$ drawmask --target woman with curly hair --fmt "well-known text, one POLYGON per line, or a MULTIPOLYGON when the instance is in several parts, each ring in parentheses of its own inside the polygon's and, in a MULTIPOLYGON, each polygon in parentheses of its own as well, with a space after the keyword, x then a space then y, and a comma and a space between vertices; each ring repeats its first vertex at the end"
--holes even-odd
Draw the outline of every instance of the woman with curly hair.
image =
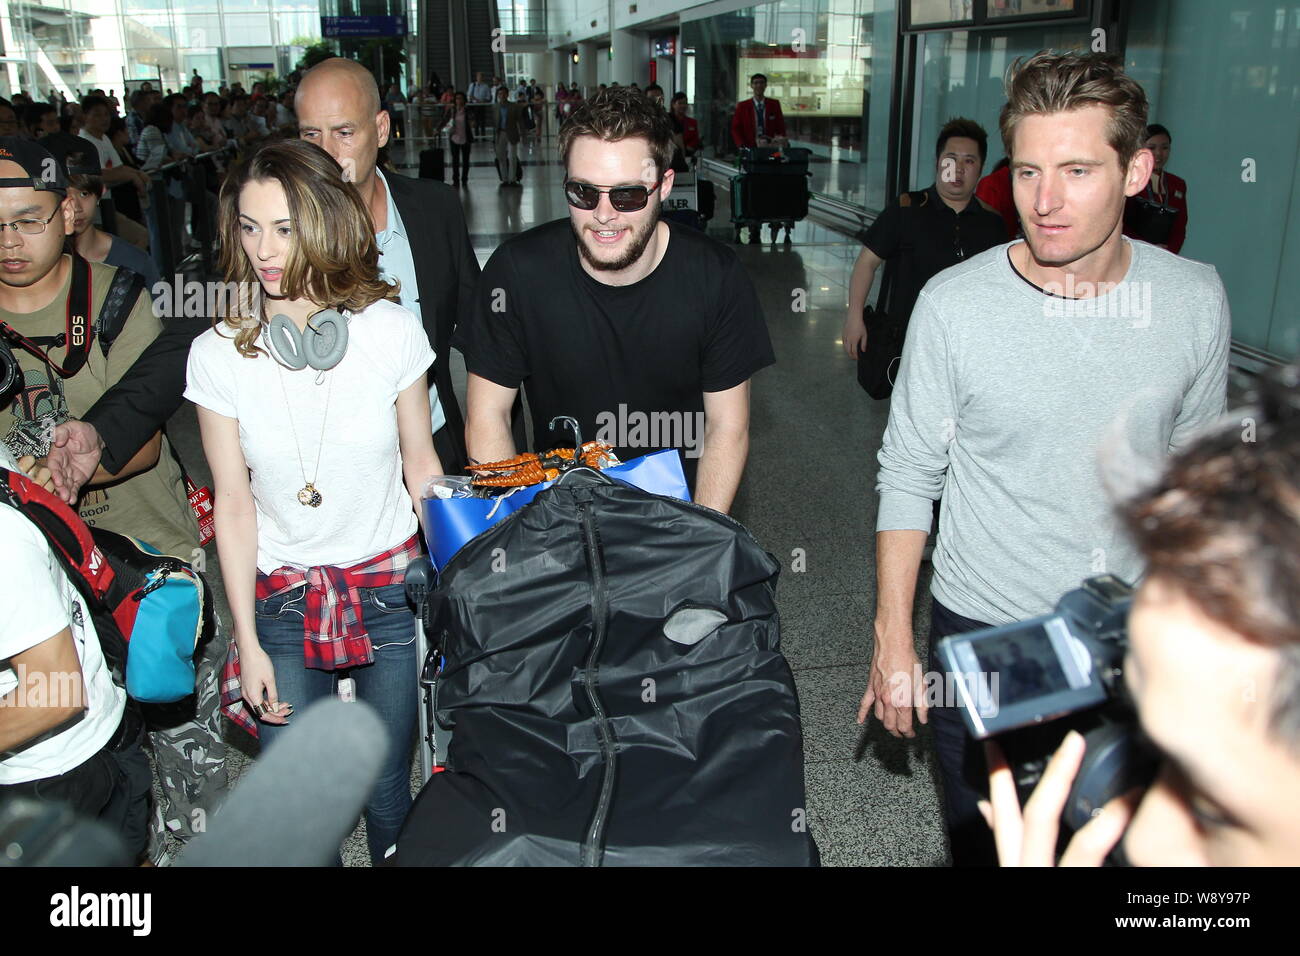
POLYGON ((240 163, 223 185, 220 201, 221 261, 229 289, 240 289, 238 308, 195 341, 189 357, 186 397, 196 403, 202 438, 215 483, 215 526, 220 563, 234 623, 234 638, 223 681, 223 709, 235 721, 273 747, 298 708, 331 694, 368 701, 383 718, 389 733, 387 764, 366 807, 367 835, 373 862, 391 846, 410 806, 409 774, 417 712, 415 619, 402 591, 404 568, 418 554, 417 509, 423 483, 443 470, 432 445, 426 373, 435 358, 418 318, 394 301, 399 290, 380 278, 373 226, 358 193, 329 154, 305 141, 287 140, 268 144, 240 163))

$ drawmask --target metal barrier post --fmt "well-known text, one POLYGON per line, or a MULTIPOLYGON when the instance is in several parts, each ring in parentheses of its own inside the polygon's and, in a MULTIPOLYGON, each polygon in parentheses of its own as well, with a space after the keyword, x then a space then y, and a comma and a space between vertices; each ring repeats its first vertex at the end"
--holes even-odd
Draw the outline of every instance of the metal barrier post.
POLYGON ((168 194, 165 170, 176 168, 177 164, 173 163, 150 172, 150 205, 146 215, 152 255, 161 275, 170 281, 179 260, 178 250, 174 246, 174 232, 171 227, 170 204, 172 200, 168 194))
POLYGON ((209 214, 207 182, 208 165, 219 150, 197 155, 187 178, 187 185, 189 189, 189 200, 192 206, 192 236, 199 245, 199 259, 205 277, 211 270, 211 253, 215 227, 209 214))

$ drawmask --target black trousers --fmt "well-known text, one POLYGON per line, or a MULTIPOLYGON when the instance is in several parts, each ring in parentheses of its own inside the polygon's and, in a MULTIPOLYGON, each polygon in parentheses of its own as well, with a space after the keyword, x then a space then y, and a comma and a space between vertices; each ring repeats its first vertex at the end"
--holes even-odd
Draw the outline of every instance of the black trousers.
POLYGON ((0 787, 0 795, 25 797, 42 802, 60 802, 70 805, 78 815, 99 821, 120 836, 132 860, 138 859, 147 849, 152 770, 142 745, 144 725, 132 703, 128 702, 126 713, 117 732, 107 745, 80 765, 61 775, 0 787))
POLYGON ((451 153, 451 162, 453 181, 468 181, 471 141, 461 145, 451 141, 450 145, 451 153))
MULTIPOLYGON (((966 781, 968 774, 987 778, 987 768, 982 744, 970 737, 958 707, 935 706, 929 710, 929 721, 938 754, 943 784, 943 810, 954 866, 996 866, 998 862, 993 834, 978 811, 977 802, 981 797, 966 781)), ((932 610, 928 673, 939 673, 942 669, 937 659, 936 648, 942 637, 984 629, 991 625, 958 615, 934 600, 932 610)), ((943 687, 950 686, 946 678, 943 687)))

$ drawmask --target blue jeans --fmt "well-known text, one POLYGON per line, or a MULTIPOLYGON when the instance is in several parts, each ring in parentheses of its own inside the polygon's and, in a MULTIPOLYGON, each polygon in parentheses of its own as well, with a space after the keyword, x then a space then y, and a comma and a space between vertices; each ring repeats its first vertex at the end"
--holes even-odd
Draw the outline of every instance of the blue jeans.
MULTIPOLYGON (((378 864, 395 841, 411 805, 410 776, 418 703, 415 617, 407 602, 402 584, 376 588, 360 588, 362 622, 371 638, 374 654, 374 663, 337 672, 305 668, 303 623, 306 585, 256 604, 256 624, 259 642, 273 663, 278 698, 293 705, 295 713, 303 713, 312 702, 336 693, 336 679, 351 677, 355 683, 356 697, 375 708, 388 729, 389 751, 380 777, 366 806, 367 840, 373 864, 378 864)), ((287 725, 258 724, 262 748, 272 747, 293 723, 292 716, 287 725)))

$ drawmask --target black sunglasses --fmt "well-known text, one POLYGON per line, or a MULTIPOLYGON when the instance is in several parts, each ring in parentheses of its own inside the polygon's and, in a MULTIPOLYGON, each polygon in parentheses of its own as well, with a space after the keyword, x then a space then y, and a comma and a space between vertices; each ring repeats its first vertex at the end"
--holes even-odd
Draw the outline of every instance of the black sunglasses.
POLYGON ((617 212, 634 212, 645 208, 652 192, 658 189, 662 180, 649 187, 642 185, 617 186, 606 189, 573 180, 567 180, 564 184, 566 198, 569 204, 581 210, 592 210, 598 206, 601 193, 608 193, 611 205, 617 212))

